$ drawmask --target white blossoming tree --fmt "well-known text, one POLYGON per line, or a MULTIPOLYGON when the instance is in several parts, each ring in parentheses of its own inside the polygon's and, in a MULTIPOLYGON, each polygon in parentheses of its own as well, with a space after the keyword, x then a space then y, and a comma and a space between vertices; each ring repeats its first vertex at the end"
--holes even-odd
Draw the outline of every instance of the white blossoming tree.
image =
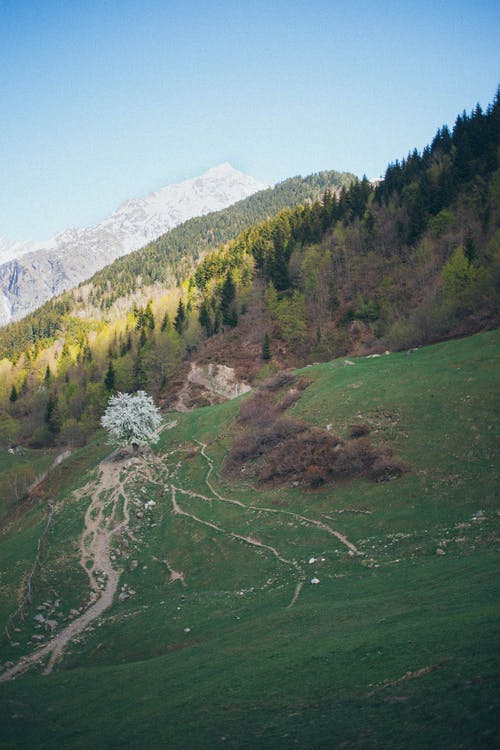
POLYGON ((107 407, 101 419, 101 425, 109 432, 109 442, 125 445, 131 444, 135 453, 139 451, 139 446, 156 441, 158 437, 156 432, 161 422, 160 413, 152 398, 145 392, 141 390, 134 394, 120 392, 109 399, 107 407))

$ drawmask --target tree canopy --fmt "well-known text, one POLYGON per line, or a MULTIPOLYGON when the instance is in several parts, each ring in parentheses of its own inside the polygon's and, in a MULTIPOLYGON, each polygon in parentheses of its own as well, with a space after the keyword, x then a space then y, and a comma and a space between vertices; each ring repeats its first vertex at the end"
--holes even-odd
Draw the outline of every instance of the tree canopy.
POLYGON ((153 400, 145 391, 141 390, 134 394, 126 393, 119 393, 109 399, 107 407, 101 419, 101 425, 108 431, 110 442, 126 445, 130 444, 136 449, 141 445, 156 441, 157 437, 156 431, 161 422, 160 413, 153 400))

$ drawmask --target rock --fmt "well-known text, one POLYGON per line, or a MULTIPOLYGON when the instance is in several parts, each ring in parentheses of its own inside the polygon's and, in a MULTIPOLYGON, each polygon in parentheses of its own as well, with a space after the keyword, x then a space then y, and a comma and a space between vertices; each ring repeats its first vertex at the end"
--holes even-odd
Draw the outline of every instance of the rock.
POLYGON ((183 631, 185 635, 186 634, 189 634, 191 632, 191 628, 187 627, 185 627, 183 631))
POLYGON ((317 578, 315 577, 311 579, 311 584, 313 584, 315 585, 320 583, 320 580, 317 578))
POLYGON ((31 640, 36 642, 40 642, 44 640, 45 638, 45 636, 40 634, 41 635, 35 635, 31 636, 31 640))
POLYGON ((139 565, 139 564, 138 560, 135 559, 130 561, 129 568, 130 571, 134 571, 139 565))
POLYGON ((69 615, 72 617, 75 617, 79 615, 80 614, 78 610, 74 609, 70 609, 69 615))
POLYGON ((311 557, 308 562, 310 563, 308 564, 314 564, 316 561, 317 560, 313 557, 311 557))
POLYGON ((141 511, 137 511, 136 514, 135 513, 137 519, 142 519, 144 515, 145 514, 141 511))
POLYGON ((42 623, 45 621, 45 617, 41 614, 36 614, 33 619, 37 622, 42 623))
POLYGON ((344 363, 342 363, 346 366, 347 365, 354 365, 355 363, 350 360, 344 360, 344 363))
POLYGON ((56 620, 49 620, 49 619, 45 621, 45 627, 46 631, 51 632, 52 632, 56 629, 58 624, 56 620))
POLYGON ((126 591, 122 591, 119 595, 119 597, 118 597, 120 602, 123 602, 129 598, 130 598, 130 594, 126 591))
POLYGON ((441 555, 441 556, 446 554, 446 552, 441 548, 437 548, 436 551, 436 555, 441 555))
POLYGON ((6 668, 10 668, 14 666, 14 662, 10 661, 6 661, 4 664, 5 669, 6 668))

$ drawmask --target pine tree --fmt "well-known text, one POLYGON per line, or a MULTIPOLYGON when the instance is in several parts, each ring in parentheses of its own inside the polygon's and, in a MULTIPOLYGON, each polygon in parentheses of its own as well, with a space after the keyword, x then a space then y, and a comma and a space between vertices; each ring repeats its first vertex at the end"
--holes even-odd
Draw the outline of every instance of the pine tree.
POLYGON ((17 401, 18 397, 18 393, 15 384, 13 384, 11 389, 11 393, 10 394, 9 399, 11 403, 15 403, 17 401))
POLYGON ((262 349, 262 359, 265 361, 269 361, 271 358, 270 341, 269 334, 265 333, 262 349))
POLYGON ((113 391, 115 386, 115 371, 111 360, 110 358, 107 371, 104 380, 104 385, 107 391, 113 391))
POLYGON ((234 325, 233 305, 236 294, 236 288, 230 271, 228 271, 226 275, 221 289, 220 306, 220 310, 223 323, 231 325, 234 325))
POLYGON ((185 324, 186 320, 186 312, 184 304, 182 299, 180 299, 179 302, 176 315, 174 322, 174 327, 177 332, 181 334, 185 324))

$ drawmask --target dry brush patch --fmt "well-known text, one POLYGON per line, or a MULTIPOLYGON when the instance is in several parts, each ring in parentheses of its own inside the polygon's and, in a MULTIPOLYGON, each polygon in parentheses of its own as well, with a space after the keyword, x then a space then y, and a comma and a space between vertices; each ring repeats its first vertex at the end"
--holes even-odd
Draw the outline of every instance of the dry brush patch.
POLYGON ((292 373, 286 371, 265 382, 255 394, 243 401, 238 418, 239 429, 225 463, 226 474, 234 476, 244 473, 262 483, 283 483, 291 481, 310 487, 317 487, 333 481, 363 476, 379 482, 396 478, 407 470, 404 464, 393 456, 392 450, 388 445, 377 446, 366 436, 370 429, 365 425, 354 425, 351 430, 351 439, 345 440, 330 431, 312 427, 298 419, 285 414, 286 410, 300 398, 301 391, 308 385, 307 381, 297 382, 292 373))

